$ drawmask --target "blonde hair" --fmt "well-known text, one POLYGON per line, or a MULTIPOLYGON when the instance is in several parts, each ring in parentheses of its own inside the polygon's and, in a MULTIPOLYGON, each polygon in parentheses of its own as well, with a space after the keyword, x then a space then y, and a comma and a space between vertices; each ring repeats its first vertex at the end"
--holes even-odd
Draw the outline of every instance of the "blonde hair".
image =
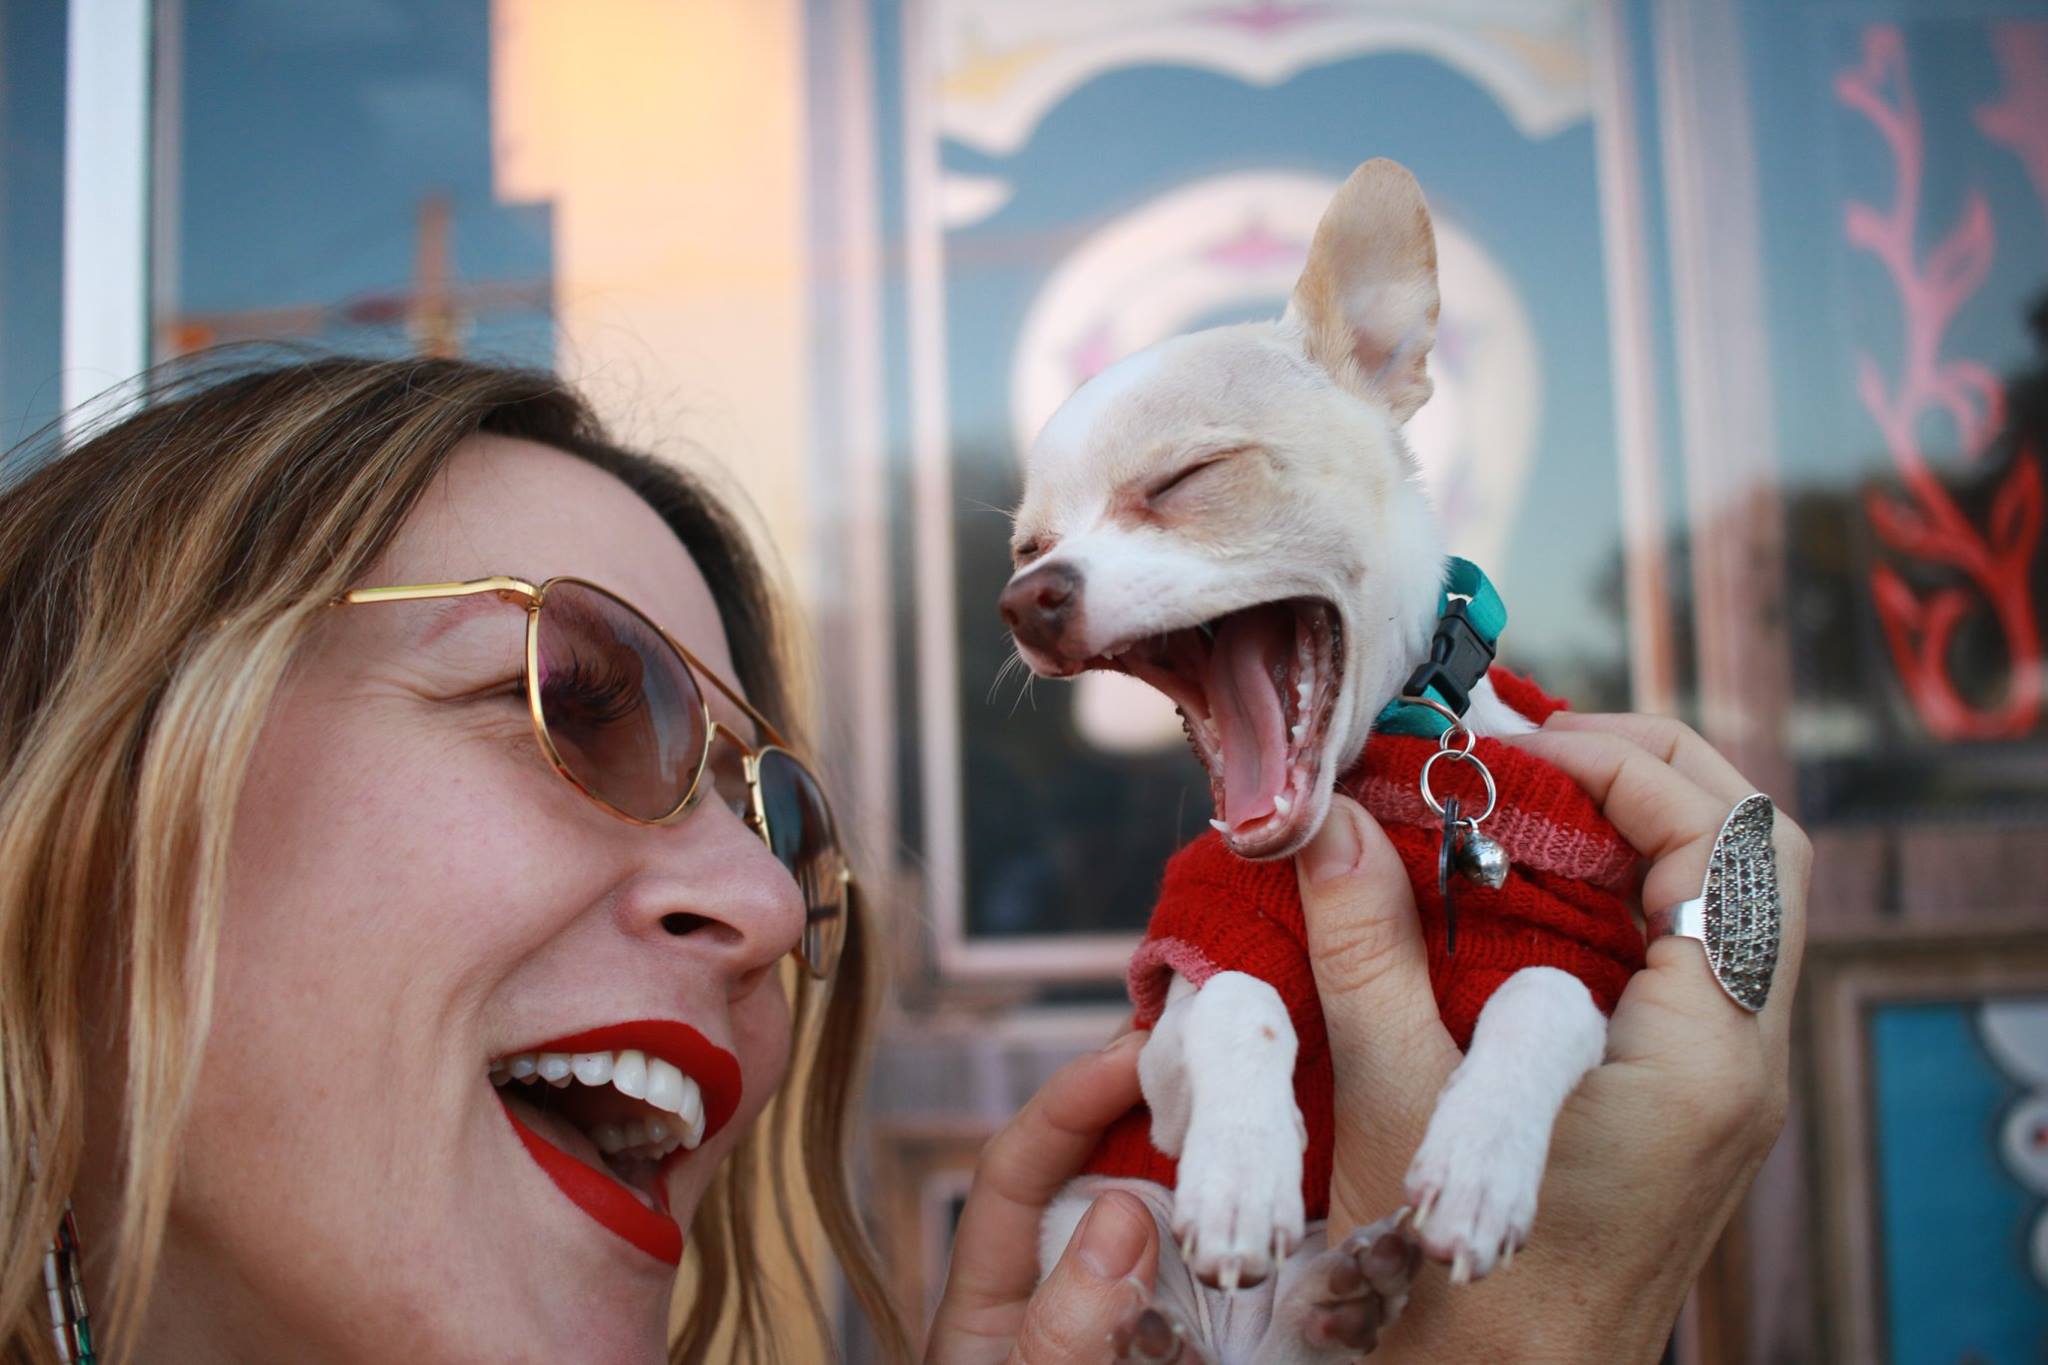
MULTIPOLYGON (((480 431, 537 440, 595 464, 625 481, 667 520, 713 588, 742 688, 783 729, 793 727, 780 621, 757 560, 726 510, 673 467, 613 447, 586 406, 551 375, 445 360, 309 359, 257 368, 216 356, 149 379, 136 412, 0 487, 0 1237, 0 1341, 11 1361, 53 1358, 39 1262, 82 1165, 86 1065, 96 1027, 120 1023, 127 1081, 118 1114, 93 1117, 119 1127, 118 1220, 109 1248, 94 1248, 114 1295, 94 1308, 102 1343, 131 1356, 165 1233, 180 1130, 204 1048, 234 809, 268 703, 316 615, 373 563, 463 439, 480 431), (111 996, 86 1000, 87 981, 107 981, 111 996)), ((788 1261, 810 1265, 805 1228, 820 1226, 890 1358, 910 1355, 851 1197, 845 1155, 876 990, 875 928, 855 913, 838 975, 828 989, 798 972, 792 1080, 720 1174, 688 1238, 698 1287, 670 1357, 702 1360, 716 1335, 753 1362, 781 1359, 777 1317, 758 1269, 777 1238, 788 1261)), ((817 1330, 830 1339, 823 1298, 807 1272, 802 1284, 817 1330)))

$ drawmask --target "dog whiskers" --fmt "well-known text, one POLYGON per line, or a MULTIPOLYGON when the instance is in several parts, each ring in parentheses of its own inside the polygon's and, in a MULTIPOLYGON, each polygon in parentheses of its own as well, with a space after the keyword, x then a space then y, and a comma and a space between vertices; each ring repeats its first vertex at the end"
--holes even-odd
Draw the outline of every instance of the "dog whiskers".
POLYGON ((985 700, 989 704, 993 704, 1004 682, 1016 671, 1026 665, 1020 652, 1013 642, 1009 654, 1000 667, 993 680, 985 700))
POLYGON ((1031 708, 1035 714, 1036 708, 1034 686, 1037 679, 1035 674, 1027 672, 1024 676, 1024 681, 1017 697, 1012 704, 1009 714, 1013 718, 1018 708, 1027 700, 1031 702, 1031 708))

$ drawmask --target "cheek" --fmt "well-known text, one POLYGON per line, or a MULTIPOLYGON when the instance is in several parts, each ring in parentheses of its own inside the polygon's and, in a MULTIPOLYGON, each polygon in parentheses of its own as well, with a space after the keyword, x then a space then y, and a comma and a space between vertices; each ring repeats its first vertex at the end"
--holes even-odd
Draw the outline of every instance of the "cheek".
POLYGON ((256 761, 238 816, 232 885, 223 933, 223 964, 260 965, 283 981, 311 975, 329 983, 358 978, 378 995, 426 980, 459 978, 491 957, 493 948, 514 938, 523 907, 535 903, 534 859, 502 781, 494 781, 489 747, 452 738, 346 721, 307 737, 286 725, 256 761))
POLYGON ((735 1041, 746 1082, 739 1118, 751 1123, 786 1078, 791 1060, 791 1012, 789 998, 779 974, 770 973, 753 992, 733 1005, 733 1024, 735 1041))
POLYGON ((542 860, 535 815, 517 809, 491 745, 400 724, 369 706, 296 707, 287 700, 261 739, 237 816, 229 891, 222 918, 214 1007, 193 1119, 196 1139, 225 1154, 265 1152, 281 1159, 250 1163, 253 1169, 339 1176, 372 1163, 386 1170, 425 1170, 434 1164, 434 1145, 460 1139, 436 1108, 465 1092, 466 1071, 481 1054, 473 1023, 476 1003, 572 908, 573 854, 558 847, 542 860))

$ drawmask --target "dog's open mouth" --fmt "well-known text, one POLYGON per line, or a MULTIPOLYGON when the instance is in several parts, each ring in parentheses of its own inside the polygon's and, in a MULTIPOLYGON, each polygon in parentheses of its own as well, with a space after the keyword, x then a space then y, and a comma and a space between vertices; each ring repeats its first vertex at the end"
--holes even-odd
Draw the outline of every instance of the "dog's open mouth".
POLYGON ((1165 693, 1179 708, 1192 748, 1209 773, 1217 828, 1233 851, 1247 858, 1273 857, 1293 850, 1309 817, 1342 673, 1341 625, 1330 603, 1312 599, 1290 599, 1244 609, 1202 624, 1137 641, 1089 664, 1125 672, 1165 693))

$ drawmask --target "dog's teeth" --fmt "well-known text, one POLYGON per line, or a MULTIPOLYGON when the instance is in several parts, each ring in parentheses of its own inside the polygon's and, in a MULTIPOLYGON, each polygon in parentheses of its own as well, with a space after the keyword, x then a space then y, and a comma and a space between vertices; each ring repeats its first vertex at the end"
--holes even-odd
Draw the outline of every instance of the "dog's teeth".
POLYGON ((1226 822, 1220 819, 1212 819, 1208 822, 1212 828, 1220 834, 1228 835, 1230 828, 1226 822))
POLYGON ((1276 795, 1273 799, 1276 811, 1283 817, 1291 813, 1291 804, 1284 795, 1276 795))
POLYGON ((1305 739, 1307 734, 1307 728, 1306 724, 1297 724, 1291 730, 1292 738, 1298 743, 1305 739))

